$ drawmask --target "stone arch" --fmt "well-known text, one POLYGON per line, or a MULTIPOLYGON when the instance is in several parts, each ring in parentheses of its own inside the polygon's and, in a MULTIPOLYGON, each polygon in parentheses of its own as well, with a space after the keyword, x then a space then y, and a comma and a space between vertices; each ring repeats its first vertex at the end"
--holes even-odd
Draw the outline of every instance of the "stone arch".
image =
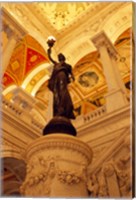
POLYGON ((9 181, 5 183, 2 188, 2 196, 21 196, 20 193, 20 189, 21 183, 20 183, 17 181, 9 181))
POLYGON ((25 175, 26 171, 25 172, 26 166, 26 164, 23 160, 12 157, 3 157, 2 160, 2 166, 6 168, 14 174, 15 174, 18 180, 20 181, 24 180, 25 175))
POLYGON ((49 36, 53 34, 49 32, 47 28, 46 31, 47 33, 46 34, 47 38, 44 37, 43 39, 43 36, 42 36, 36 31, 30 27, 29 28, 28 34, 34 38, 36 41, 37 39, 37 41, 44 49, 46 52, 47 48, 46 40, 48 37, 49 36))
POLYGON ((32 95, 34 96, 40 86, 49 78, 48 73, 49 75, 48 69, 50 66, 50 64, 49 63, 45 63, 40 65, 30 73, 27 75, 22 84, 22 88, 26 89, 27 91, 27 86, 30 84, 33 79, 33 78, 37 76, 37 74, 42 72, 43 73, 43 77, 40 77, 40 79, 34 86, 32 90, 32 95))

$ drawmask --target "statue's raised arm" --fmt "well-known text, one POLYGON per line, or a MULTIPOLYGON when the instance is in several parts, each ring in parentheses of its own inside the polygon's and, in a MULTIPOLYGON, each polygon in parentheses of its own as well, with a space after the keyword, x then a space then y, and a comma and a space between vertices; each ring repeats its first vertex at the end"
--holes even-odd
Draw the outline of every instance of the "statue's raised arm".
POLYGON ((58 63, 54 60, 53 59, 51 56, 51 47, 49 47, 49 49, 47 51, 48 57, 50 61, 54 64, 56 64, 58 63))

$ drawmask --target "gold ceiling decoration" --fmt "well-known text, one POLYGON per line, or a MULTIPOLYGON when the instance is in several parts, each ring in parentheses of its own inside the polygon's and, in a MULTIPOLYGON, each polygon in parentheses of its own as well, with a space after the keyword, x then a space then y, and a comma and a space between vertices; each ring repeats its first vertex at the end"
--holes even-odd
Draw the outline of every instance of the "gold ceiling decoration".
POLYGON ((53 25, 55 29, 60 30, 64 28, 68 25, 68 24, 73 23, 74 19, 76 19, 85 11, 89 8, 94 6, 94 3, 90 2, 79 2, 73 3, 75 2, 70 3, 64 2, 56 2, 58 3, 52 2, 53 3, 47 2, 36 2, 38 3, 34 3, 38 12, 38 13, 42 14, 44 18, 48 18, 48 19, 52 25, 53 25))
MULTIPOLYGON (((69 89, 73 102, 76 116, 80 115, 81 114, 85 114, 105 104, 105 101, 104 96, 107 92, 107 86, 103 70, 102 64, 100 59, 99 54, 96 50, 86 55, 79 60, 75 65, 73 69, 73 71, 75 78, 75 82, 69 85, 69 89)), ((117 50, 119 58, 117 62, 117 65, 119 68, 120 73, 125 84, 129 84, 130 76, 130 68, 131 62, 130 64, 131 59, 130 59, 132 55, 130 55, 131 43, 131 29, 129 29, 122 33, 115 43, 115 47, 117 50)), ((46 90, 47 86, 47 82, 41 86, 37 92, 36 97, 37 98, 43 101, 47 106, 48 104, 48 90, 46 90)))

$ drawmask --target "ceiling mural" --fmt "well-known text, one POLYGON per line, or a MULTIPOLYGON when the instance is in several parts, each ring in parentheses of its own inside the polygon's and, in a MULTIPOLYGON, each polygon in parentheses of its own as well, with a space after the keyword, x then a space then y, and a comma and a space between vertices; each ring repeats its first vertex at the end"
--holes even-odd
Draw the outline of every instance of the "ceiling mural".
POLYGON ((35 69, 35 68, 43 63, 49 63, 49 61, 46 53, 39 43, 33 38, 30 36, 28 35, 24 37, 16 46, 11 57, 9 64, 5 73, 3 77, 3 83, 6 87, 12 84, 17 84, 15 85, 21 86, 21 85, 23 81, 30 72, 31 74, 31 71, 35 69))
POLYGON ((86 88, 90 87, 90 88, 97 84, 99 79, 99 77, 95 72, 91 71, 88 71, 79 76, 78 81, 81 86, 86 88))

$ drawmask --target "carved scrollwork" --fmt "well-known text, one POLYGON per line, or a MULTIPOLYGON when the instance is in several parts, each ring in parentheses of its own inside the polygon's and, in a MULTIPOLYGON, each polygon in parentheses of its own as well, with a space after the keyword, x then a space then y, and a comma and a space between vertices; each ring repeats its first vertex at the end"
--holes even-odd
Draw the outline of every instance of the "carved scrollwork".
POLYGON ((107 163, 107 164, 103 166, 103 173, 107 176, 112 176, 114 172, 114 167, 112 163, 107 163))

